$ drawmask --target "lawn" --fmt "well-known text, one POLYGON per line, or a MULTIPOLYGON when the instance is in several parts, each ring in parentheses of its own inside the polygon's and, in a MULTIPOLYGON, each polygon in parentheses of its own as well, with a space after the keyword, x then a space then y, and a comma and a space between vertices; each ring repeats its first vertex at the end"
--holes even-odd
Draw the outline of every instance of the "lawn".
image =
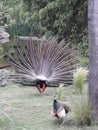
POLYGON ((39 94, 39 93, 35 87, 31 87, 18 85, 12 85, 14 86, 0 87, 0 130, 96 130, 98 129, 97 126, 81 127, 76 125, 74 122, 73 109, 73 105, 74 101, 78 99, 80 95, 79 94, 75 94, 74 90, 71 86, 67 87, 64 87, 63 90, 62 101, 69 105, 70 106, 72 111, 69 114, 64 124, 61 127, 58 123, 58 120, 56 119, 51 116, 51 110, 52 106, 53 98, 54 95, 57 90, 57 88, 50 88, 49 86, 43 94, 39 94))

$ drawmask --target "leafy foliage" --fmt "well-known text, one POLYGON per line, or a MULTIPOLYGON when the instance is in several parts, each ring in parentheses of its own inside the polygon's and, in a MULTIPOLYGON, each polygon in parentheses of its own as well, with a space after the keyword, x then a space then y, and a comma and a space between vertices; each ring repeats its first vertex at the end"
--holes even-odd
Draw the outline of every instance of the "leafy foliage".
POLYGON ((14 24, 10 25, 7 29, 7 32, 10 33, 11 37, 18 36, 20 35, 21 36, 29 35, 27 34, 30 33, 31 29, 30 25, 26 24, 14 24))
POLYGON ((40 13, 40 18, 44 21, 46 26, 48 30, 55 32, 53 33, 59 34, 62 38, 69 37, 72 39, 80 36, 78 34, 84 35, 82 34, 85 29, 87 26, 87 22, 86 15, 87 11, 86 7, 87 5, 87 1, 83 0, 82 1, 74 0, 75 1, 71 0, 70 1, 64 0, 58 0, 54 1, 54 0, 53 1, 48 3, 45 7, 40 10, 39 15, 40 13), (84 17, 84 19, 81 19, 81 17, 84 17), (83 10, 85 11, 82 11, 83 10))
POLYGON ((87 57, 81 57, 79 61, 81 65, 81 66, 88 67, 89 62, 89 58, 87 57))
POLYGON ((87 47, 88 49, 87 43, 88 45, 87 36, 87 0, 68 0, 70 1, 66 0, 20 0, 22 1, 17 0, 13 1, 14 0, 5 1, 7 0, 0 0, 0 25, 5 26, 6 24, 8 29, 11 33, 15 31, 14 35, 21 35, 19 34, 28 35, 26 34, 30 35, 31 33, 40 36, 46 33, 49 33, 54 35, 58 35, 60 39, 69 39, 75 41, 74 43, 78 44, 77 48, 80 49, 82 54, 87 56, 87 47), (20 26, 21 25, 25 25, 25 27, 23 26, 22 30, 20 26), (16 29, 18 30, 16 34, 16 29), (19 28, 16 27, 19 26, 19 28), (14 25, 13 23, 14 21, 14 25))
MULTIPOLYGON (((40 23, 40 27, 41 26, 46 29, 46 33, 49 33, 53 35, 59 35, 59 38, 62 39, 67 39, 65 38, 75 41, 74 43, 79 44, 78 49, 80 49, 82 54, 88 56, 87 47, 88 49, 87 43, 88 45, 87 36, 87 0, 80 0, 82 1, 76 0, 68 0, 70 1, 64 0, 40 0, 42 1, 37 0, 33 0, 32 3, 33 3, 32 7, 33 12, 33 20, 37 18, 37 22, 36 22, 37 24, 40 23), (37 16, 37 17, 34 14, 36 12, 37 16), (35 9, 36 11, 34 11, 35 9)), ((26 3, 29 0, 25 0, 26 3)))

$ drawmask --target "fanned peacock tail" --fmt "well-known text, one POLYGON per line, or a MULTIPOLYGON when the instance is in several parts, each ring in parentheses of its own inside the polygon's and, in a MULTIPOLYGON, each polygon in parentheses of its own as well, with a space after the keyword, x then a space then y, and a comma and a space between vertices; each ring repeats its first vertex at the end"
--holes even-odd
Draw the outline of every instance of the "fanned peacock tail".
POLYGON ((58 85, 59 83, 70 84, 72 83, 73 77, 73 71, 76 67, 76 64, 77 58, 74 54, 74 50, 70 47, 70 44, 65 44, 64 40, 63 42, 62 40, 59 44, 55 38, 50 38, 47 40, 43 40, 36 42, 35 42, 31 40, 25 44, 21 44, 23 43, 14 46, 14 51, 13 53, 9 53, 6 55, 4 57, 8 63, 14 67, 15 69, 15 78, 16 78, 20 81, 29 81, 33 82, 44 81, 49 85, 58 85))

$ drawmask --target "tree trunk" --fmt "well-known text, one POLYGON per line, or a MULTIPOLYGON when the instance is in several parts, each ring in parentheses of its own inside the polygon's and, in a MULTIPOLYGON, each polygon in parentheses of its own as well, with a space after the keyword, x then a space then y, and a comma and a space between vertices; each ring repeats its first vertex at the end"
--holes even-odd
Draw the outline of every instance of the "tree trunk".
POLYGON ((93 119, 98 121, 98 0, 88 0, 88 23, 89 39, 89 60, 90 58, 89 67, 89 99, 91 104, 92 116, 93 119))

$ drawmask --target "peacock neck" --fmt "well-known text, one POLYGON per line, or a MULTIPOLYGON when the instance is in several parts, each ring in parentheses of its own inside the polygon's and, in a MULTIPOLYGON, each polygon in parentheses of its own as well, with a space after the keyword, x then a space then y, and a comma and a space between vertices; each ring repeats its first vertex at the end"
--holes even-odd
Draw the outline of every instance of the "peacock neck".
POLYGON ((54 99, 53 106, 55 110, 58 110, 59 106, 59 104, 56 99, 54 99))

